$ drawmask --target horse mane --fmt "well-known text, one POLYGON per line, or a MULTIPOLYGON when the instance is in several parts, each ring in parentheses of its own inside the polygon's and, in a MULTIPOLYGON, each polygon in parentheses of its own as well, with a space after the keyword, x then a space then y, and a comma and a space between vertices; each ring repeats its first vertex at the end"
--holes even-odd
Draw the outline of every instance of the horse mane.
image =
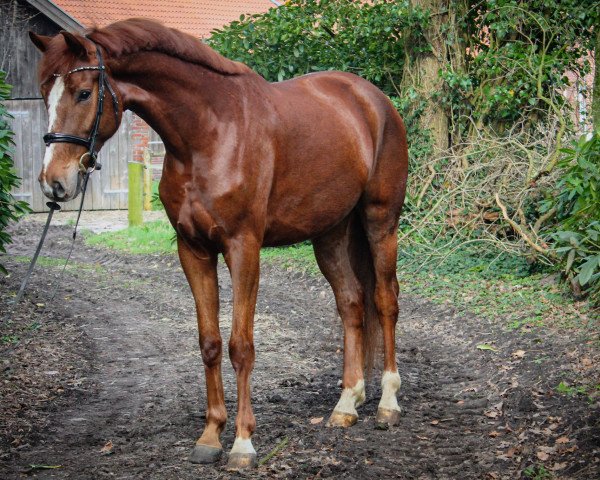
POLYGON ((103 28, 92 28, 86 32, 86 36, 106 49, 109 55, 113 57, 118 57, 138 52, 148 51, 159 52, 193 64, 199 65, 221 74, 228 75, 237 75, 247 73, 252 70, 244 64, 230 60, 222 56, 200 40, 189 34, 165 26, 154 20, 139 18, 133 18, 113 23, 103 28))

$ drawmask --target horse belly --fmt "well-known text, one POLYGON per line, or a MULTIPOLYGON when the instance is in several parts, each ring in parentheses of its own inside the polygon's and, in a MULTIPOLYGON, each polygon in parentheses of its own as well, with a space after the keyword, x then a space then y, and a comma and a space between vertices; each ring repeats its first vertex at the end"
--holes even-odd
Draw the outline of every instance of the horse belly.
POLYGON ((317 237, 330 229, 346 217, 354 209, 360 198, 366 181, 357 176, 333 183, 327 180, 314 182, 298 179, 291 181, 281 194, 275 198, 271 197, 263 246, 289 245, 317 237), (308 183, 312 188, 305 188, 308 183))

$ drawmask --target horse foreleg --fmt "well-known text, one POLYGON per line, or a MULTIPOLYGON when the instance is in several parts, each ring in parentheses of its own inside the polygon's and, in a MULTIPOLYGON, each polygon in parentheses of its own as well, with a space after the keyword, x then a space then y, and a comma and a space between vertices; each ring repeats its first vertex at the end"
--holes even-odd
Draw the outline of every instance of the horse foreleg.
POLYGON ((233 293, 233 318, 229 348, 230 359, 237 378, 238 407, 236 421, 236 438, 229 456, 228 468, 235 469, 254 467, 257 463, 257 454, 250 440, 255 428, 255 418, 252 410, 250 388, 250 376, 254 365, 255 355, 253 337, 254 316, 259 280, 259 269, 260 243, 253 238, 231 240, 224 255, 231 274, 233 293))
POLYGON ((225 406, 221 372, 222 342, 219 327, 218 315, 219 305, 217 272, 216 268, 217 260, 217 254, 201 251, 193 251, 180 239, 178 239, 178 250, 181 263, 194 297, 196 306, 199 334, 199 341, 204 365, 207 390, 207 408, 205 428, 201 436, 197 441, 189 460, 195 463, 211 463, 216 461, 222 456, 222 446, 220 442, 220 435, 226 424, 227 414, 225 406))
POLYGON ((348 221, 344 221, 325 235, 313 240, 314 251, 319 267, 331 286, 335 297, 338 310, 344 326, 344 349, 343 390, 340 398, 328 422, 328 426, 335 426, 348 427, 356 423, 358 416, 356 408, 365 401, 365 389, 363 367, 364 356, 363 351, 363 332, 364 294, 361 286, 352 268, 348 252, 351 230, 348 221))

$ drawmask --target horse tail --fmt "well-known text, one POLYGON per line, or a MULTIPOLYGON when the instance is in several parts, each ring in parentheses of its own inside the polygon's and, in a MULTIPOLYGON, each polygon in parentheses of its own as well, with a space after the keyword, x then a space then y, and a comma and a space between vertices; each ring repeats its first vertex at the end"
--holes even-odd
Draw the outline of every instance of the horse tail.
POLYGON ((360 283, 363 293, 364 310, 363 323, 363 348, 365 372, 368 378, 375 365, 378 355, 382 350, 382 334, 375 302, 375 273, 373 259, 366 233, 357 214, 351 223, 351 232, 349 246, 349 254, 352 267, 356 276, 360 283))

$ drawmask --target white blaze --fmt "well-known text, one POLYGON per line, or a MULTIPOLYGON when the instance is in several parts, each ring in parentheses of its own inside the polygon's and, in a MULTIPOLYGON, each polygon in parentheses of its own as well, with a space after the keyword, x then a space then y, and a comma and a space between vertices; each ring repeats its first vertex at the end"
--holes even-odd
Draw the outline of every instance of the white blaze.
MULTIPOLYGON (((58 106, 63 95, 65 87, 63 79, 61 77, 57 77, 48 97, 48 115, 49 113, 48 131, 52 132, 55 126, 57 114, 58 106)), ((43 164, 43 174, 45 175, 47 169, 53 157, 53 152, 55 144, 52 144, 46 148, 43 164)))
POLYGON ((365 388, 363 380, 359 380, 353 388, 344 388, 339 401, 334 409, 335 412, 345 413, 352 415, 357 415, 356 407, 360 406, 365 401, 365 388))
POLYGON ((398 372, 385 371, 383 375, 381 384, 382 386, 382 396, 379 404, 379 408, 399 411, 401 410, 398 404, 396 394, 400 387, 401 381, 398 372))

